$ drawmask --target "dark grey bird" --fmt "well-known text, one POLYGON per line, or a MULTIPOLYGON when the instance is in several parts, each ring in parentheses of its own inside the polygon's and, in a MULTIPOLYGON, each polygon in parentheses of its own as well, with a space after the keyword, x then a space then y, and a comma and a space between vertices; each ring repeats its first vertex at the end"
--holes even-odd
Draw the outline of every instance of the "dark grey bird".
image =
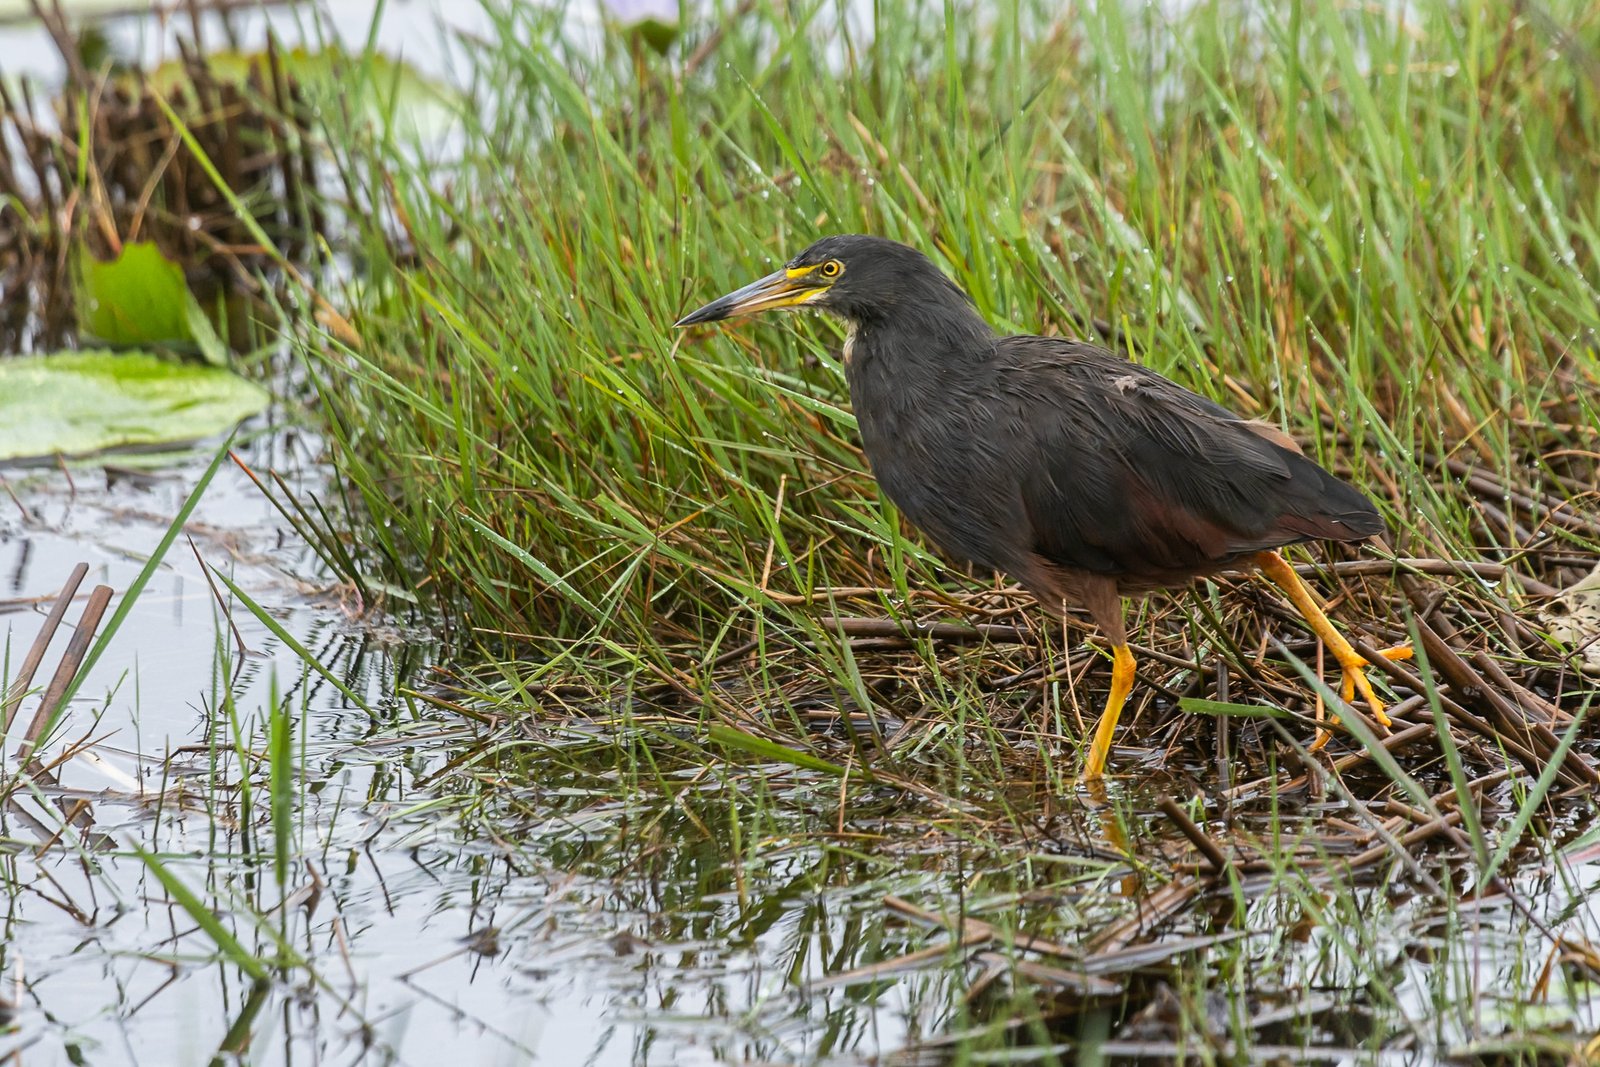
POLYGON ((819 239, 780 269, 683 317, 679 328, 775 309, 818 309, 840 316, 850 327, 843 353, 847 379, 866 457, 882 490, 918 528, 953 557, 1010 575, 1052 613, 1072 603, 1085 608, 1113 645, 1113 683, 1085 762, 1085 780, 1102 776, 1118 716, 1134 681, 1135 662, 1127 646, 1121 597, 1190 584, 1195 578, 1227 570, 1260 570, 1280 586, 1338 659, 1346 702, 1359 691, 1383 727, 1390 723, 1364 672, 1367 663, 1336 630, 1317 601, 1276 548, 1314 540, 1359 542, 1384 530, 1382 517, 1366 497, 1301 454, 1293 439, 1275 427, 1246 419, 1142 366, 1092 344, 1057 338, 997 335, 961 289, 921 252, 893 241, 861 234, 819 239))

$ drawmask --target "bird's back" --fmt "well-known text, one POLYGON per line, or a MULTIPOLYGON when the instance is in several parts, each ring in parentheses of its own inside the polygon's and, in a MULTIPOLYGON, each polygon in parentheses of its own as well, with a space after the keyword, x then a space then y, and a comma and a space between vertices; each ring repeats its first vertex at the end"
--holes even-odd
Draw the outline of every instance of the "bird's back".
POLYGON ((1006 430, 1006 446, 1034 553, 1059 567, 1112 576, 1131 588, 1177 584, 1264 550, 1307 540, 1362 540, 1383 530, 1381 515, 1363 495, 1301 454, 1291 439, 1274 427, 1251 422, 1143 367, 1096 346, 1054 338, 1008 337, 996 343, 993 372, 997 422, 1006 430))
POLYGON ((886 494, 943 549, 977 564, 1021 575, 1042 565, 1112 577, 1128 591, 1181 584, 1266 549, 1309 540, 1362 540, 1384 529, 1372 502, 1304 456, 1278 429, 1249 421, 1137 364, 1096 346, 1055 338, 1016 336, 984 341, 979 350, 939 359, 939 374, 907 372, 907 361, 922 358, 906 345, 892 353, 857 342, 850 379, 868 458, 886 494))

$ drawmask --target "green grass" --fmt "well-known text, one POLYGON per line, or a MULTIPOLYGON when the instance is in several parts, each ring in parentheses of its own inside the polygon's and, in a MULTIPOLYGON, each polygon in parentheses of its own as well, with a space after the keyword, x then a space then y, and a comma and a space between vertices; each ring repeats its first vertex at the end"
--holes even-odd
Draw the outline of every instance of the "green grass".
MULTIPOLYGON (((831 321, 798 317, 683 335, 670 322, 824 233, 863 230, 905 239, 937 256, 1002 328, 1077 334, 1107 323, 1138 359, 1248 414, 1276 421, 1380 501, 1399 556, 1508 560, 1518 572, 1560 587, 1596 552, 1595 454, 1600 423, 1600 137, 1600 18, 1580 4, 1529 20, 1491 5, 1421 5, 1400 22, 1387 9, 1205 4, 1171 22, 1112 4, 1076 12, 895 3, 874 6, 869 25, 828 4, 713 18, 664 59, 611 41, 569 43, 552 12, 508 11, 473 69, 479 101, 446 163, 417 162, 385 140, 336 137, 349 185, 382 207, 362 216, 362 286, 328 297, 347 312, 361 343, 315 334, 302 343, 322 401, 357 543, 329 554, 359 587, 387 588, 443 619, 459 661, 503 666, 519 696, 546 684, 701 694, 713 719, 748 728, 739 706, 782 706, 799 671, 862 709, 877 705, 871 667, 819 620, 826 614, 982 615, 1022 603, 983 598, 992 578, 948 569, 878 495, 857 449, 831 321), (1467 489, 1462 463, 1576 517, 1563 524, 1467 489), (751 641, 755 690, 731 701, 715 693, 722 660, 751 641), (835 605, 843 586, 879 591, 835 605)), ((1133 631, 1187 663, 1222 655, 1246 687, 1261 675, 1259 601, 1215 592, 1199 602, 1158 600, 1135 615, 1133 631)), ((1439 583, 1474 642, 1508 662, 1559 669, 1559 658, 1488 623, 1499 612, 1536 620, 1519 584, 1439 583)), ((961 655, 964 673, 934 670, 904 680, 966 739, 992 720, 971 681, 989 652, 961 655)), ((1407 602, 1384 576, 1346 584, 1343 612, 1379 644, 1405 639, 1407 602)), ((1074 739, 1103 673, 1082 673, 1048 694, 1042 733, 1074 739)))
MULTIPOLYGON (((1015 331, 1080 333, 1094 318, 1116 324, 1138 359, 1242 411, 1282 423, 1322 460, 1344 468, 1385 506, 1401 554, 1478 558, 1493 542, 1436 457, 1454 455, 1568 499, 1591 479, 1599 420, 1600 89, 1592 78, 1600 21, 1584 4, 1550 9, 1551 29, 1491 5, 1421 5, 1401 24, 1386 10, 1304 4, 1261 15, 1233 3, 1206 4, 1172 24, 1113 4, 1065 15, 893 2, 855 32, 832 4, 706 20, 727 32, 695 71, 684 70, 694 35, 667 58, 564 44, 550 13, 509 12, 475 69, 485 106, 469 115, 461 160, 409 167, 383 145, 346 161, 382 205, 363 246, 367 282, 344 297, 365 344, 353 351, 324 336, 307 343, 335 435, 335 459, 369 517, 365 568, 398 577, 458 626, 459 646, 500 635, 571 652, 571 640, 631 647, 749 632, 760 613, 788 614, 764 595, 841 584, 925 588, 951 580, 878 497, 856 449, 832 323, 800 318, 685 336, 669 328, 676 316, 828 232, 869 231, 907 240, 939 258, 997 325, 1015 331)), ((1593 552, 1594 542, 1553 528, 1544 547, 1593 552)))
POLYGON ((1536 1005, 1544 935, 1518 911, 1485 918, 1464 899, 1494 872, 1516 885, 1591 808, 1494 739, 1470 734, 1444 699, 1472 702, 1422 663, 1410 723, 1444 722, 1446 739, 1326 780, 1224 801, 1228 786, 1301 774, 1318 650, 1258 586, 1219 580, 1193 598, 1156 598, 1129 614, 1146 656, 1113 768, 1128 778, 1092 818, 1074 798, 1076 744, 1108 684, 1103 656, 1031 621, 991 577, 947 566, 879 497, 857 449, 831 321, 798 317, 680 335, 669 323, 826 233, 863 230, 903 239, 935 255, 1002 329, 1084 335, 1104 323, 1137 359, 1247 414, 1276 422, 1380 502, 1396 555, 1503 562, 1530 582, 1368 576, 1337 583, 1336 615, 1378 645, 1406 639, 1418 604, 1442 597, 1432 622, 1571 715, 1586 713, 1590 688, 1538 634, 1539 592, 1574 581, 1600 553, 1600 13, 1575 1, 1519 13, 1494 4, 1363 5, 1207 3, 1169 22, 1150 8, 889 3, 863 9, 805 3, 710 16, 666 56, 564 38, 558 14, 518 8, 475 57, 477 105, 442 163, 354 133, 331 137, 358 200, 360 285, 323 293, 360 334, 311 332, 298 340, 320 400, 345 499, 296 509, 357 588, 442 620, 456 657, 455 692, 414 695, 512 721, 451 761, 467 815, 499 828, 507 783, 531 784, 528 819, 570 812, 591 824, 596 796, 618 801, 563 867, 648 879, 674 848, 697 850, 692 894, 730 893, 755 913, 796 887, 915 893, 922 906, 1077 945, 1128 915, 1135 899, 1187 877, 1168 827, 1148 814, 1154 792, 1205 798, 1192 814, 1257 864, 1205 892, 1219 912, 1189 910, 1164 932, 1213 938, 1156 967, 1130 968, 1120 1002, 1068 1008, 1015 970, 1004 994, 966 1000, 950 966, 919 987, 963 1055, 1117 1032, 1171 982, 1178 1040, 1462 1049, 1495 1062, 1532 1062, 1539 1044, 1514 1035, 1589 1017, 1587 980, 1560 974, 1536 1005), (963 645, 835 633, 827 615, 1015 623, 1020 644, 963 645), (1358 888, 1326 818, 1388 820, 1367 845, 1419 829, 1395 804, 1450 823, 1448 832, 1363 868, 1358 888), (1506 1003, 1485 1023, 1480 925, 1491 928, 1506 1003), (1265 1028, 1254 1020, 1311 989, 1332 997, 1315 1015, 1265 1028), (1427 941, 1436 966, 1420 975, 1395 943, 1427 941), (1486 478, 1534 500, 1485 495, 1486 478))

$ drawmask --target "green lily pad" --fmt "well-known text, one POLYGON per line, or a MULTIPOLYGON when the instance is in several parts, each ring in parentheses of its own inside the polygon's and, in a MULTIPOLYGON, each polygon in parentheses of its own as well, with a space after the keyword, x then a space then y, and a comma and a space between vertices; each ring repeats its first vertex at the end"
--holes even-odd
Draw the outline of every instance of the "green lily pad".
POLYGON ((654 18, 648 18, 640 21, 629 28, 629 32, 635 34, 658 54, 665 55, 671 46, 681 34, 681 25, 675 22, 669 22, 654 18))
MULTIPOLYGON (((89 0, 66 0, 61 5, 65 14, 74 18, 87 18, 117 13, 125 13, 143 7, 156 8, 159 0, 89 0)), ((31 0, 0 0, 0 21, 11 22, 30 21, 35 14, 31 0)))
POLYGON ((158 445, 204 438, 231 430, 238 422, 265 409, 271 398, 264 388, 216 367, 174 363, 144 352, 89 351, 0 359, 0 461, 60 455, 81 455, 119 447, 158 445))
MULTIPOLYGON (((441 136, 455 122, 462 100, 452 89, 431 80, 406 62, 379 53, 351 54, 335 47, 314 51, 298 46, 278 53, 282 71, 297 84, 301 98, 313 108, 348 107, 353 114, 392 120, 398 131, 426 139, 441 136)), ((240 86, 248 85, 253 75, 261 86, 272 85, 267 52, 218 51, 206 54, 207 68, 213 77, 240 86)), ((181 60, 171 60, 149 72, 148 84, 169 97, 189 86, 188 70, 181 60)))
POLYGON ((194 340, 188 312, 192 298, 180 266, 167 258, 153 242, 126 243, 119 258, 103 262, 81 247, 76 254, 77 280, 77 307, 80 326, 84 332, 115 346, 138 346, 194 340))

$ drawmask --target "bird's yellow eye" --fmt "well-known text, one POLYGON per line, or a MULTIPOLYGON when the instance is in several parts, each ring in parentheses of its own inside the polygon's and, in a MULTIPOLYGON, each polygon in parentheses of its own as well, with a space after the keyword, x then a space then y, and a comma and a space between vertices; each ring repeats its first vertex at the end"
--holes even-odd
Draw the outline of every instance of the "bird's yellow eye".
POLYGON ((838 260, 829 260, 822 264, 820 268, 820 274, 826 278, 835 278, 843 272, 843 266, 838 260))

